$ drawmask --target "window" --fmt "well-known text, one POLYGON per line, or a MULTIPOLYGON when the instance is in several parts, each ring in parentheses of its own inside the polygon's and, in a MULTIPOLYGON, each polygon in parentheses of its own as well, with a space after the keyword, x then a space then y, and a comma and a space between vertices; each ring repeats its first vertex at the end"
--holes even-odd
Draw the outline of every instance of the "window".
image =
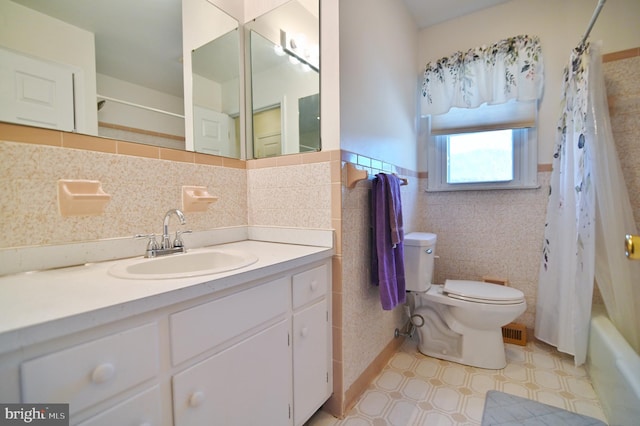
POLYGON ((473 183, 504 182, 513 180, 514 173, 513 148, 513 130, 500 130, 488 132, 457 134, 446 136, 447 168, 447 184, 473 183))
POLYGON ((501 40, 489 46, 484 45, 427 63, 421 89, 421 117, 429 117, 430 133, 428 148, 428 191, 442 191, 512 188, 537 188, 537 142, 536 129, 538 100, 542 97, 544 69, 539 38, 535 36, 520 35, 501 40))
POLYGON ((453 133, 433 136, 429 145, 428 156, 429 170, 428 191, 482 190, 487 189, 537 188, 537 152, 535 127, 471 132, 467 133, 453 133))

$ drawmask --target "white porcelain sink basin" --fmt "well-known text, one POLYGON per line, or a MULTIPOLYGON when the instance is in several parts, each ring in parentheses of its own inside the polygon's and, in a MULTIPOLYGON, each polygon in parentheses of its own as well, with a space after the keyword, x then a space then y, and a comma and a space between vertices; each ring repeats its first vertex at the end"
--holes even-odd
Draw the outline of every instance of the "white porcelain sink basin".
POLYGON ((156 258, 138 258, 117 263, 108 270, 109 274, 116 277, 131 279, 170 279, 192 277, 213 274, 241 268, 254 263, 259 259, 254 255, 246 252, 222 249, 197 249, 186 253, 169 255, 156 258))

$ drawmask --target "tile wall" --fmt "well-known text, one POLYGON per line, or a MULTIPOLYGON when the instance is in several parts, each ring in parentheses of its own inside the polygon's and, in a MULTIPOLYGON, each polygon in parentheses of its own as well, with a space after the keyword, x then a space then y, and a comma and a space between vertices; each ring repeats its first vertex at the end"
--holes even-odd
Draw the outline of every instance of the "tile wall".
MULTIPOLYGON (((401 340, 396 340, 393 335, 395 328, 403 328, 406 318, 401 307, 388 312, 381 308, 378 287, 372 285, 370 278, 371 240, 370 202, 371 180, 375 174, 381 172, 397 174, 408 179, 408 185, 401 187, 404 222, 405 229, 411 229, 414 221, 418 187, 417 174, 378 160, 342 150, 343 182, 347 183, 345 166, 347 162, 368 173, 368 178, 358 182, 351 189, 343 184, 341 197, 342 211, 342 222, 341 279, 338 284, 334 280, 334 290, 339 292, 339 297, 334 297, 334 311, 339 309, 342 317, 338 319, 334 313, 334 335, 341 340, 335 345, 341 349, 334 364, 334 383, 344 391, 339 396, 343 400, 331 402, 341 404, 341 410, 346 410, 353 404, 394 352, 401 340)), ((330 407, 333 414, 340 411, 334 407, 330 407)))
POLYGON ((637 227, 640 231, 640 92, 640 48, 636 48, 603 56, 603 70, 609 105, 612 129, 633 211, 637 227))
POLYGON ((211 194, 220 197, 205 213, 187 213, 187 228, 195 231, 247 224, 246 173, 243 162, 111 140, 47 130, 0 124, 0 158, 3 164, 0 180, 0 214, 4 219, 0 222, 1 248, 55 244, 132 236, 137 233, 161 233, 164 214, 168 209, 181 208, 181 185, 206 186, 211 194), (57 211, 57 183, 58 179, 79 179, 100 180, 104 192, 113 195, 102 216, 62 217, 57 211))
MULTIPOLYGON (((533 329, 535 321, 535 309, 540 262, 549 187, 550 172, 538 172, 539 189, 444 192, 430 192, 420 191, 418 229, 438 234, 434 276, 433 283, 443 283, 447 279, 459 279, 482 280, 484 276, 509 280, 509 285, 524 292, 528 309, 515 321, 533 329)), ((420 185, 426 189, 426 179, 420 185)))
POLYGON ((253 226, 279 226, 332 229, 332 220, 339 220, 340 216, 339 204, 332 203, 333 187, 340 184, 339 163, 339 155, 337 151, 328 151, 310 154, 297 154, 265 159, 247 161, 247 173, 248 223, 253 226))

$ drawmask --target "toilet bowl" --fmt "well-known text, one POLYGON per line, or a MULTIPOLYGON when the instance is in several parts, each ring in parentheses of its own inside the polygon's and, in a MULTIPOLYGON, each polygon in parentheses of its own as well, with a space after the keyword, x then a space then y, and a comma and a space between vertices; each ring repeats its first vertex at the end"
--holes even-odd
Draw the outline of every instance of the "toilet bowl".
POLYGON ((502 326, 511 322, 526 310, 526 303, 523 292, 513 288, 476 281, 462 280, 446 280, 443 285, 431 285, 437 235, 429 233, 408 233, 404 239, 406 288, 410 295, 410 308, 412 312, 412 321, 417 328, 419 340, 418 349, 422 354, 471 366, 489 369, 500 369, 506 366, 505 346, 502 337, 502 326))

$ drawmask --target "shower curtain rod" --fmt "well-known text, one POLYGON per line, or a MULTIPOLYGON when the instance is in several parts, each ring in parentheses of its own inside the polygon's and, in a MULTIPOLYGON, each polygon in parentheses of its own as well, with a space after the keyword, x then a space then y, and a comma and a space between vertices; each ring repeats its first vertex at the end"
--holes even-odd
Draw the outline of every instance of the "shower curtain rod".
POLYGON ((594 11, 592 16, 585 33, 579 45, 580 46, 584 45, 598 17, 600 12, 603 7, 606 0, 599 0, 599 1, 594 11))

